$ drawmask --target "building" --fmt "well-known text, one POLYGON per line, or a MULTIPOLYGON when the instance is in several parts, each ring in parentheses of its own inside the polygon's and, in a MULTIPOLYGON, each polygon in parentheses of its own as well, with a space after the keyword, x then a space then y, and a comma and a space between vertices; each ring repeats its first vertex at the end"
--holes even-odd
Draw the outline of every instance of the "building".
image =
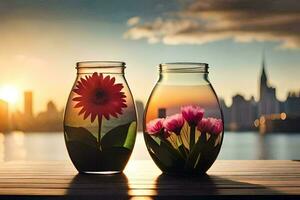
POLYGON ((259 116, 265 115, 274 114, 280 113, 280 104, 276 97, 276 88, 273 87, 269 85, 268 80, 266 73, 265 64, 265 60, 263 56, 262 67, 262 71, 260 79, 259 94, 258 113, 259 116))
POLYGON ((42 112, 38 113, 34 120, 35 122, 34 126, 31 127, 31 131, 41 131, 41 132, 45 131, 49 132, 62 131, 63 123, 63 112, 58 110, 56 106, 53 101, 49 101, 47 104, 46 110, 42 112))
POLYGON ((166 116, 166 108, 159 108, 158 111, 158 118, 165 118, 166 116))
POLYGON ((289 91, 288 96, 284 104, 284 112, 289 116, 295 116, 300 115, 300 91, 298 94, 295 92, 290 92, 289 91))
POLYGON ((9 130, 9 110, 8 103, 5 101, 0 99, 0 132, 5 132, 9 130))
POLYGON ((33 116, 33 95, 32 91, 25 91, 24 94, 24 113, 26 117, 27 115, 27 118, 32 118, 33 116))
POLYGON ((21 120, 21 124, 22 130, 27 131, 33 130, 32 129, 34 125, 35 125, 33 113, 33 95, 32 91, 25 91, 24 94, 24 111, 23 116, 21 120))
POLYGON ((219 98, 220 106, 223 112, 224 122, 224 127, 225 129, 229 129, 230 128, 231 116, 231 111, 230 107, 227 106, 224 100, 225 99, 220 98, 220 100, 219 98))
POLYGON ((33 93, 31 92, 24 92, 24 112, 16 111, 12 114, 11 122, 12 124, 12 129, 14 130, 18 130, 26 132, 49 132, 62 131, 63 125, 63 112, 62 110, 58 110, 56 106, 53 101, 49 101, 47 104, 46 110, 38 113, 37 115, 33 115, 33 93))
POLYGON ((256 109, 256 104, 253 97, 249 100, 246 100, 243 96, 238 94, 239 95, 235 95, 232 99, 232 103, 230 115, 230 119, 229 128, 232 130, 250 130, 255 128, 254 126, 254 122, 257 116, 256 109))
POLYGON ((21 111, 17 110, 12 113, 11 114, 11 129, 14 130, 23 131, 24 129, 24 115, 21 111))

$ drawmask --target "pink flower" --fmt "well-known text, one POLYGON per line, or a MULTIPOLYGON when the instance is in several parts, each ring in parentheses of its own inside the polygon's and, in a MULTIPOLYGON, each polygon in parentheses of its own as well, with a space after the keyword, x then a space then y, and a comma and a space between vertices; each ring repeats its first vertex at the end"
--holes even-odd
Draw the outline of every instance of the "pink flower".
POLYGON ((147 132, 151 135, 158 135, 161 131, 163 128, 163 123, 164 119, 162 118, 159 118, 152 120, 148 122, 146 126, 147 132))
POLYGON ((184 123, 184 119, 182 115, 183 114, 177 114, 170 116, 165 119, 163 123, 163 125, 165 129, 166 132, 173 132, 178 135, 179 135, 182 127, 183 127, 184 123))
POLYGON ((192 105, 188 105, 190 106, 185 106, 181 107, 181 111, 183 118, 187 121, 190 126, 196 126, 198 123, 203 117, 204 113, 204 109, 198 106, 192 105))
POLYGON ((221 133, 223 130, 223 123, 221 119, 211 118, 204 118, 198 123, 197 128, 201 133, 207 133, 216 134, 216 135, 221 133))
POLYGON ((213 125, 212 130, 211 129, 212 134, 221 134, 219 133, 223 132, 223 123, 221 119, 215 119, 215 121, 213 125))
POLYGON ((202 133, 210 132, 212 126, 210 118, 203 118, 197 125, 197 129, 202 133))

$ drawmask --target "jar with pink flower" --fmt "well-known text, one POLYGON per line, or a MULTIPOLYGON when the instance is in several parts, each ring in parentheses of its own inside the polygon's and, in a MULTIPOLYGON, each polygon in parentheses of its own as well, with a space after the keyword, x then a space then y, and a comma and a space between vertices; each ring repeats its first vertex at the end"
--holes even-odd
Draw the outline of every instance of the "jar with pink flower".
POLYGON ((203 174, 209 169, 216 159, 219 153, 222 143, 224 131, 223 128, 223 117, 221 108, 219 104, 217 96, 208 78, 208 64, 202 63, 168 63, 159 65, 159 79, 152 92, 147 104, 144 117, 144 138, 149 153, 156 164, 164 173, 179 174, 203 174))
POLYGON ((69 96, 65 111, 64 120, 64 134, 66 146, 70 157, 74 165, 79 172, 86 173, 117 173, 122 172, 132 152, 136 136, 136 123, 137 119, 135 106, 131 92, 128 86, 124 75, 125 63, 121 62, 105 61, 90 61, 88 62, 81 62, 77 63, 77 76, 74 84, 69 96))

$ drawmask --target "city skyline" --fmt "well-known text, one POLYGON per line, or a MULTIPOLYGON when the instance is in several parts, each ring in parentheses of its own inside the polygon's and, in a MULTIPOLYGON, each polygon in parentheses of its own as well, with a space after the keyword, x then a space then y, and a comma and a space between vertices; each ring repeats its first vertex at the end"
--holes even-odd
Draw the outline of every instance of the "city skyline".
POLYGON ((282 101, 277 98, 277 88, 273 86, 270 82, 271 79, 266 71, 266 64, 264 54, 263 54, 261 66, 261 72, 259 78, 259 85, 258 87, 259 99, 255 100, 253 96, 249 99, 246 99, 243 95, 237 94, 232 97, 232 103, 229 107, 225 104, 224 100, 220 100, 221 108, 222 106, 225 120, 224 124, 226 129, 234 131, 242 131, 257 130, 262 133, 283 131, 290 132, 295 132, 300 130, 300 91, 290 91, 287 95, 286 100, 282 101))
MULTIPOLYGON (((9 111, 9 105, 5 100, 0 99, 0 132, 9 132, 17 130, 17 131, 32 132, 50 132, 63 131, 63 121, 64 109, 58 109, 55 103, 51 100, 48 101, 43 110, 35 114, 34 114, 33 110, 34 110, 33 104, 34 100, 34 93, 31 91, 24 91, 23 96, 24 102, 23 106, 23 110, 9 111)), ((139 117, 138 120, 138 125, 137 129, 141 132, 143 128, 142 125, 142 120, 144 105, 141 101, 135 101, 136 107, 136 111, 139 117)))
MULTIPOLYGON (((10 99, 13 101, 12 103, 4 99, 8 94, 8 98, 11 98, 7 92, 7 87, 5 91, 4 89, 4 93, 0 91, 0 100, 4 101, 9 104, 9 110, 14 112, 21 111, 19 112, 24 112, 26 111, 22 108, 25 103, 23 97, 22 99, 21 94, 30 91, 38 94, 39 93, 29 89, 27 90, 22 91, 18 91, 18 94, 14 94, 14 98, 18 98, 16 99, 10 99)), ((224 100, 227 107, 232 105, 232 97, 239 95, 243 96, 246 100, 251 100, 253 97, 255 101, 259 101, 261 95, 261 91, 259 89, 254 93, 257 93, 257 95, 238 91, 234 92, 230 99, 227 99, 222 96, 217 92, 219 99, 224 100)), ((281 87, 276 87, 273 83, 273 79, 271 79, 271 83, 269 78, 268 83, 272 89, 276 88, 276 93, 275 98, 282 102, 286 101, 290 93, 294 93, 296 94, 300 92, 300 87, 296 88, 286 88, 287 92, 283 98, 279 98, 277 93, 280 88, 281 87)), ((266 57, 264 52, 263 51, 262 56, 261 65, 262 67, 258 75, 262 73, 266 76, 268 76, 266 74, 271 77, 271 74, 268 68, 267 61, 266 57)), ((33 115, 43 111, 44 107, 43 105, 39 110, 35 105, 35 101, 33 101, 32 109, 33 115)), ((50 101, 52 101, 57 105, 59 110, 63 110, 65 106, 66 105, 60 105, 56 103, 53 99, 55 99, 55 97, 49 97, 51 98, 47 99, 44 105, 50 101)), ((144 101, 140 99, 136 99, 136 101, 141 101, 144 105, 147 103, 148 97, 144 97, 144 101)), ((256 79, 258 84, 257 88, 260 88, 260 84, 261 82, 260 78, 256 78, 259 76, 256 76, 255 80, 256 79)), ((0 90, 4 88, 5 87, 10 86, 6 84, 7 85, 0 85, 0 90)), ((41 99, 37 99, 38 102, 41 99)), ((156 83, 154 83, 153 88, 155 84, 156 83)), ((150 89, 149 94, 151 91, 150 89)))
POLYGON ((58 109, 53 101, 51 100, 48 101, 43 110, 35 114, 33 112, 34 108, 33 105, 34 99, 34 95, 32 91, 25 91, 23 94, 24 103, 22 112, 19 110, 11 111, 9 107, 9 103, 5 101, 0 99, 0 132, 8 132, 16 130, 28 132, 39 132, 52 131, 50 132, 57 131, 62 131, 63 109, 61 110, 58 109))
MULTIPOLYGON (((288 92, 286 100, 282 101, 278 99, 276 94, 277 88, 270 83, 272 79, 267 72, 266 58, 263 53, 261 64, 261 71, 258 77, 259 86, 257 88, 259 95, 258 100, 255 100, 253 96, 249 99, 245 98, 242 94, 236 93, 232 98, 232 105, 227 105, 222 97, 219 97, 225 120, 225 128, 228 130, 240 131, 251 130, 258 130, 260 123, 260 118, 263 116, 269 116, 278 115, 280 119, 295 116, 297 125, 300 111, 300 90, 288 92)), ((52 100, 47 101, 47 108, 35 113, 33 104, 34 100, 33 91, 24 91, 23 96, 23 109, 10 110, 9 103, 0 98, 0 119, 2 123, 0 125, 0 130, 9 130, 38 131, 61 131, 64 108, 58 109, 52 100), (36 126, 40 124, 44 124, 41 126, 36 126)), ((139 118, 139 131, 142 131, 142 119, 145 102, 138 100, 135 101, 139 118)), ((154 112, 152 117, 161 114, 159 110, 158 113, 154 112)), ((166 101, 164 108, 168 105, 166 101)), ((271 121, 275 117, 271 117, 271 121)))

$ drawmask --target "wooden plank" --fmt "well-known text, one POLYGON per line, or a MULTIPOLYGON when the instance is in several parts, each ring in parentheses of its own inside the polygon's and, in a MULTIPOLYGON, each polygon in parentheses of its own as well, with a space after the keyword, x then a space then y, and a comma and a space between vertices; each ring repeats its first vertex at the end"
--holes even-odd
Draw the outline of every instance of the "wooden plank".
POLYGON ((181 198, 185 199, 203 196, 207 199, 250 199, 255 197, 255 199, 295 199, 300 198, 300 162, 287 160, 279 161, 238 161, 225 160, 217 161, 209 171, 207 177, 175 177, 163 175, 152 161, 130 161, 124 173, 125 174, 109 176, 78 175, 73 166, 68 162, 14 162, 0 163, 0 199, 47 198, 57 198, 66 199, 90 197, 106 197, 125 198, 132 197, 137 198, 144 197, 165 198, 172 197, 176 199, 181 198))

